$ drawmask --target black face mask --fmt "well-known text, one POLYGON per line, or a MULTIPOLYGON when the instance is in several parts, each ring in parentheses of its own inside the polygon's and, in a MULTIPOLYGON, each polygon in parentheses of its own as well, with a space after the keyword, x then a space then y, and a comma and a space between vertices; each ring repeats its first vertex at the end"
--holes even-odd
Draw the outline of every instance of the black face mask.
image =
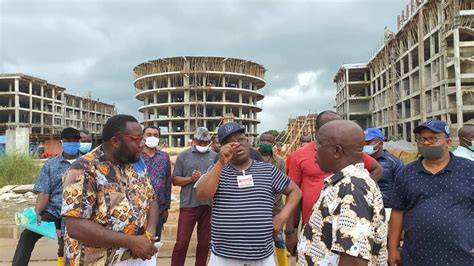
POLYGON ((436 160, 440 159, 443 155, 444 152, 443 147, 439 146, 425 146, 417 148, 419 152, 425 159, 430 160, 436 160))

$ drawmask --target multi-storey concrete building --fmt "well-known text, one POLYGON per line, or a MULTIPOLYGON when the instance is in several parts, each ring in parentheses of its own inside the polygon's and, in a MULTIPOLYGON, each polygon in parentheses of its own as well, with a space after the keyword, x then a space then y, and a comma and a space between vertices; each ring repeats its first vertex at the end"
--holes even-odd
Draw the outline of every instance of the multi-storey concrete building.
POLYGON ((369 127, 371 119, 371 112, 369 106, 371 98, 370 87, 370 71, 367 64, 345 64, 339 69, 334 79, 337 87, 336 98, 336 111, 341 115, 343 119, 352 120, 358 123, 361 127, 365 128, 369 127))
MULTIPOLYGON (((369 61, 367 65, 370 72, 370 104, 365 106, 371 113, 371 126, 382 128, 389 139, 403 139, 414 142, 413 128, 427 119, 434 118, 446 121, 450 126, 455 137, 459 128, 465 123, 474 121, 474 2, 466 0, 412 0, 397 20, 397 31, 393 33, 386 30, 384 44, 369 61)), ((350 95, 341 96, 336 98, 336 105, 341 107, 350 95)), ((336 83, 341 82, 336 77, 336 83)))
POLYGON ((49 138, 52 136, 58 136, 64 127, 70 126, 79 129, 86 129, 96 136, 101 134, 103 126, 108 118, 116 114, 116 109, 114 105, 94 100, 90 97, 81 97, 66 93, 63 87, 50 83, 46 80, 19 73, 17 74, 0 74, 0 135, 4 135, 7 130, 15 130, 19 128, 27 128, 32 138, 36 139, 49 138))
POLYGON ((168 139, 168 145, 176 147, 185 146, 192 137, 195 128, 201 126, 207 127, 211 131, 215 131, 222 121, 224 117, 231 118, 246 128, 247 133, 251 136, 257 136, 257 113, 262 110, 256 103, 265 97, 258 91, 265 86, 264 74, 266 70, 263 66, 250 61, 232 58, 216 57, 186 57, 164 58, 150 61, 140 64, 133 69, 135 81, 136 98, 145 104, 138 110, 144 114, 144 125, 156 125, 161 128, 162 136, 168 139))

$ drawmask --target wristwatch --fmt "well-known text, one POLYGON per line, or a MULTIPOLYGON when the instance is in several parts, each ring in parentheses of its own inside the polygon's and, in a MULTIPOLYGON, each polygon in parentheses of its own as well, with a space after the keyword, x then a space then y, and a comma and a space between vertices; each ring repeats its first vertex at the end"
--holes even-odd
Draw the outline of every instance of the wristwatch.
POLYGON ((298 228, 294 228, 289 230, 284 230, 284 233, 287 235, 293 234, 293 233, 297 232, 298 228))

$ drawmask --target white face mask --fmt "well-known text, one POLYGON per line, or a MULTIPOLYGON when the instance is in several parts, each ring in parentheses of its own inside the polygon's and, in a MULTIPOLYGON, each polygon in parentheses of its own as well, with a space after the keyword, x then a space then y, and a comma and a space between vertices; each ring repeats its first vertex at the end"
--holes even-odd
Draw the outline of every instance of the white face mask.
POLYGON ((159 139, 155 137, 151 136, 152 137, 147 137, 145 140, 145 145, 150 148, 152 149, 157 147, 159 143, 159 139))
POLYGON ((204 153, 208 151, 209 149, 209 145, 207 146, 203 146, 195 145, 196 150, 200 153, 204 153))

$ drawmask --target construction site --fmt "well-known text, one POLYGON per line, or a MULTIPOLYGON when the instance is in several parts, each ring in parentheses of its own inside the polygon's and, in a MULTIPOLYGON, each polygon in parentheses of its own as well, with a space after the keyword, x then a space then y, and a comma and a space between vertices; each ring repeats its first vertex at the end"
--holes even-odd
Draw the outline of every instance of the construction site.
POLYGON ((260 122, 256 114, 262 110, 257 103, 265 97, 260 91, 266 84, 264 78, 266 70, 262 65, 250 61, 234 58, 216 57, 184 56, 153 60, 140 64, 133 69, 136 98, 144 103, 138 110, 144 114, 143 125, 154 125, 160 128, 162 136, 169 147, 182 147, 189 146, 189 142, 192 138, 195 128, 202 126, 207 128, 214 133, 222 122, 236 121, 244 127, 249 137, 253 138, 257 136, 257 126, 260 122))
POLYGON ((374 53, 367 63, 342 65, 333 79, 336 84, 336 110, 346 119, 354 120, 364 127, 376 127, 381 128, 389 140, 405 140, 411 142, 415 140, 413 129, 423 121, 432 118, 446 121, 451 128, 453 139, 457 139, 457 130, 465 124, 474 122, 474 2, 467 0, 412 0, 397 18, 397 30, 393 32, 385 29, 383 46, 374 53))
POLYGON ((40 145, 44 145, 44 152, 53 155, 61 152, 61 146, 58 140, 61 132, 66 126, 90 131, 94 139, 99 139, 106 120, 117 113, 115 106, 93 99, 91 95, 82 97, 67 93, 64 87, 50 83, 46 80, 20 73, 14 74, 0 74, 0 145, 7 153, 16 151, 31 152, 40 145))

